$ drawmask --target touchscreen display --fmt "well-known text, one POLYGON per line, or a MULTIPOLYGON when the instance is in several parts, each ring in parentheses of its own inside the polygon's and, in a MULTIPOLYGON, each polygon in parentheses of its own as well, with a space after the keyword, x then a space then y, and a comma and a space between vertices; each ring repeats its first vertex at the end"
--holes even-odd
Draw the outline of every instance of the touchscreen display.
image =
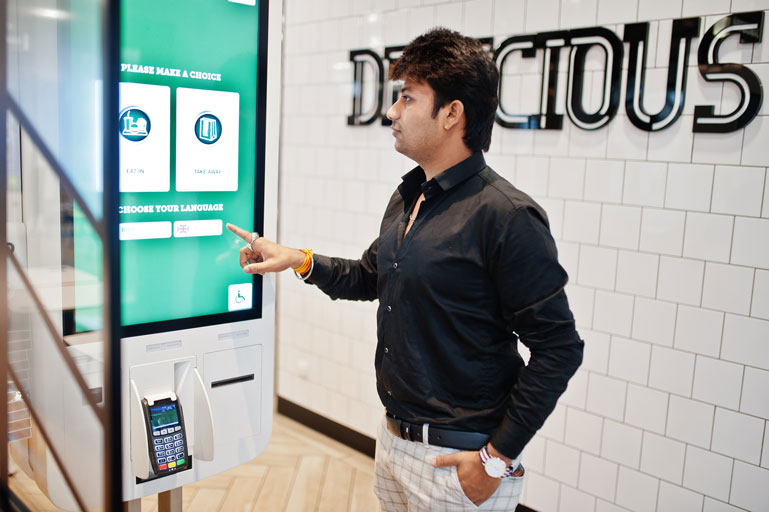
MULTIPOLYGON (((133 0, 121 3, 121 39, 119 105, 114 127, 119 137, 121 285, 122 322, 128 335, 261 317, 261 278, 244 274, 237 261, 241 242, 225 228, 226 221, 261 232, 264 200, 264 111, 266 71, 266 1, 254 0, 133 0)), ((88 330, 89 310, 75 311, 75 331, 88 330)), ((91 253, 75 241, 75 260, 88 261, 91 253)))

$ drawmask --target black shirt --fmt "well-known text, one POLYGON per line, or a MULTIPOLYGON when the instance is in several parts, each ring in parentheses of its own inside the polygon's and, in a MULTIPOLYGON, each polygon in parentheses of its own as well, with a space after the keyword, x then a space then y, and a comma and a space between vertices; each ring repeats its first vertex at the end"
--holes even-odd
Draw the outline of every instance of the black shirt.
POLYGON ((378 344, 375 359, 378 395, 389 412, 409 422, 451 425, 492 435, 491 444, 507 457, 515 458, 547 418, 582 359, 582 346, 563 290, 568 277, 559 263, 545 213, 539 205, 488 167, 481 153, 476 153, 427 182, 420 166, 407 173, 388 205, 377 238, 358 261, 317 255, 309 281, 334 299, 378 300, 378 344), (413 226, 404 238, 408 218, 421 192, 425 197, 413 226), (530 362, 525 366, 516 348, 518 339, 531 350, 530 362))

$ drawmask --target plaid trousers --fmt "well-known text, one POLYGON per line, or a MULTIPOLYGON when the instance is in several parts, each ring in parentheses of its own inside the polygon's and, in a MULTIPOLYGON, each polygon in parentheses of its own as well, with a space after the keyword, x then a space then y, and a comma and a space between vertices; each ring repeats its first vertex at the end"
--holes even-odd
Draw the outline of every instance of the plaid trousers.
POLYGON ((515 510, 522 490, 524 476, 504 478, 495 493, 479 507, 467 498, 459 483, 456 466, 437 468, 431 465, 430 460, 435 457, 457 452, 457 449, 428 445, 423 443, 408 441, 395 436, 388 432, 384 418, 378 429, 375 458, 374 492, 379 499, 382 512, 428 512, 459 511, 510 512, 515 510))

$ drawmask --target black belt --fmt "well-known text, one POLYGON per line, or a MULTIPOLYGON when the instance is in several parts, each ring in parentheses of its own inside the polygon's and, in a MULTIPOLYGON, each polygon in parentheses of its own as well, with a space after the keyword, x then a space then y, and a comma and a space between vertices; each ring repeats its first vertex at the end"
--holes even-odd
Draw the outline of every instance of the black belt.
MULTIPOLYGON (((464 450, 478 450, 488 442, 489 436, 481 433, 458 430, 443 426, 437 426, 428 424, 427 433, 427 444, 464 450)), ((417 442, 424 442, 423 437, 423 425, 411 423, 402 420, 387 412, 386 415, 386 420, 388 431, 394 435, 406 440, 417 442)))

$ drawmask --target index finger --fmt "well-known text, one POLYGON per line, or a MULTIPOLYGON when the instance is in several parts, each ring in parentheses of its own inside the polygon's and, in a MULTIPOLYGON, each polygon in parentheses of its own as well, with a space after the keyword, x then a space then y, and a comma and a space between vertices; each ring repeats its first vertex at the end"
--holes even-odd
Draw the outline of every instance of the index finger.
POLYGON ((226 223, 226 227, 231 231, 240 237, 249 244, 251 241, 251 237, 252 233, 245 230, 233 224, 226 223))

